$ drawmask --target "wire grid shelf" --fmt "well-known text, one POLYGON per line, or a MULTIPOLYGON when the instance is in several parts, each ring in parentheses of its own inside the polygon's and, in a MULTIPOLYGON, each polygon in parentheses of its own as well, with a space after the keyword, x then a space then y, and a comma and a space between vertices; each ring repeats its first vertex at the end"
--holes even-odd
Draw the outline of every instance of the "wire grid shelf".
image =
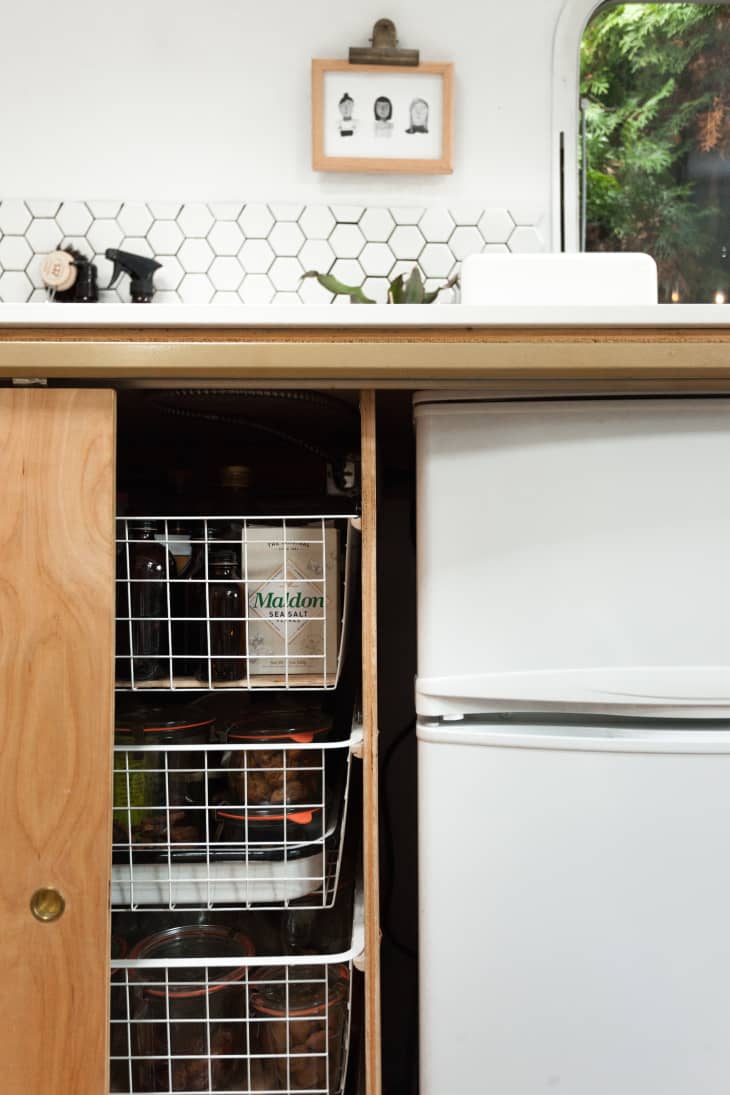
POLYGON ((316 517, 128 517, 117 519, 117 573, 116 678, 118 690, 249 689, 334 689, 338 683, 348 627, 357 517, 320 515, 316 517))
POLYGON ((359 726, 347 741, 257 744, 115 745, 111 907, 119 911, 153 907, 165 912, 181 906, 192 909, 303 908, 328 908, 334 903, 341 869, 352 759, 363 738, 359 726))
MULTIPOLYGON (((362 905, 356 907, 352 947, 339 955, 255 957, 248 953, 226 957, 146 957, 111 961, 110 1092, 139 1095, 162 1092, 248 1095, 340 1095, 345 1083, 350 1037, 353 967, 363 952, 362 905)), ((157 938, 168 937, 168 951, 179 954, 181 940, 195 951, 195 927, 162 932, 157 938)))
POLYGON ((308 966, 277 965, 253 970, 245 966, 221 968, 208 959, 179 968, 141 963, 127 969, 113 969, 111 997, 110 1091, 134 1094, 158 1092, 257 1093, 338 1095, 343 1086, 348 1051, 352 979, 350 962, 326 963, 310 959, 308 966))

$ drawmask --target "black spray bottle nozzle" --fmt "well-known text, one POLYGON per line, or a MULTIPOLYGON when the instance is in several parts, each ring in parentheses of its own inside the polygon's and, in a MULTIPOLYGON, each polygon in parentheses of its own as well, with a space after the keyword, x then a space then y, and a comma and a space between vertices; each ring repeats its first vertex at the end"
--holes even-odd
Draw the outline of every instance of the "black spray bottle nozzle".
POLYGON ((156 270, 161 268, 161 264, 151 258, 120 250, 110 248, 105 251, 105 257, 114 263, 114 269, 112 278, 108 288, 112 288, 122 272, 130 276, 130 290, 132 302, 150 302, 155 292, 153 277, 156 270))

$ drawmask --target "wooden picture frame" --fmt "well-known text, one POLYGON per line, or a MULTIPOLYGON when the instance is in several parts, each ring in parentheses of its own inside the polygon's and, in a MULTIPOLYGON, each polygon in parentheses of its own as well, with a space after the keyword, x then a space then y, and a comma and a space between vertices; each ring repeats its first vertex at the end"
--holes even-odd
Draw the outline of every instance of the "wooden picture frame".
POLYGON ((312 60, 312 133, 313 167, 315 171, 427 174, 448 174, 452 172, 453 64, 436 62, 405 66, 350 64, 347 60, 312 60))

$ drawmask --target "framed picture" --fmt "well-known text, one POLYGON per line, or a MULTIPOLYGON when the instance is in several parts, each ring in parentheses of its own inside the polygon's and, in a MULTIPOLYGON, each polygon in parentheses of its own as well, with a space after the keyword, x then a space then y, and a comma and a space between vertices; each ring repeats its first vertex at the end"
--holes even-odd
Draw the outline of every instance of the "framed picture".
POLYGON ((312 93, 313 169, 319 171, 436 174, 452 173, 452 127, 453 65, 449 63, 425 63, 412 67, 352 64, 337 60, 312 60, 312 93))

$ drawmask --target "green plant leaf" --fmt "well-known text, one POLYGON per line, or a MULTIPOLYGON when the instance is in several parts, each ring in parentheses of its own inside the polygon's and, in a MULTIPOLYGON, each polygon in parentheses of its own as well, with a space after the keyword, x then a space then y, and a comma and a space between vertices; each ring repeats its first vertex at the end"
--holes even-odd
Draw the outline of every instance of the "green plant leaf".
POLYGON ((400 304, 404 302, 404 282, 403 275, 401 274, 394 279, 390 283, 388 294, 388 303, 396 304, 400 304))
POLYGON ((373 304, 376 302, 367 297, 360 286, 348 286, 341 282, 332 275, 328 274, 323 274, 313 270, 305 272, 300 280, 311 277, 315 277, 323 287, 330 292, 336 295, 348 295, 352 303, 373 304))
MULTIPOLYGON (((392 304, 433 303, 442 290, 450 288, 459 283, 458 275, 454 276, 442 286, 427 292, 421 271, 415 266, 406 280, 402 273, 391 281, 388 292, 388 303, 392 304)), ((304 273, 301 278, 315 278, 329 292, 338 295, 348 295, 352 303, 373 304, 376 302, 366 296, 361 286, 347 286, 331 275, 312 270, 304 273)))
POLYGON ((423 303, 430 304, 436 300, 440 292, 442 291, 459 285, 459 279, 458 275, 455 275, 443 285, 438 287, 434 290, 425 292, 423 303))
POLYGON ((418 267, 414 267, 405 285, 404 297, 403 303, 412 304, 419 304, 424 303, 425 292, 423 280, 418 267))

